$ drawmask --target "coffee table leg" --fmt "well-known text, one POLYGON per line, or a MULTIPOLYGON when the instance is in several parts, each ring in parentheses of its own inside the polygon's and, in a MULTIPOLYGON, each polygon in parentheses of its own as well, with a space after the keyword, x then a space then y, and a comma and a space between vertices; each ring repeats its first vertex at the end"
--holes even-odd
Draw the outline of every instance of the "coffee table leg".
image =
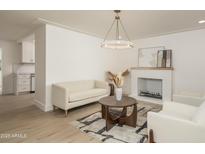
POLYGON ((137 119, 137 106, 135 103, 132 114, 131 115, 127 117, 126 122, 127 125, 134 127, 136 127, 137 119))
POLYGON ((135 104, 133 109, 132 114, 126 117, 122 117, 119 119, 120 123, 124 123, 124 124, 132 127, 136 127, 137 119, 137 105, 135 104))
POLYGON ((121 112, 121 117, 126 117, 127 115, 127 107, 123 107, 122 114, 121 112))
POLYGON ((101 109, 102 119, 105 119, 105 106, 103 105, 101 105, 101 109))
POLYGON ((125 124, 125 122, 127 115, 127 107, 123 107, 123 109, 118 120, 119 125, 121 126, 125 124))
POLYGON ((110 114, 109 113, 109 107, 107 106, 105 106, 105 113, 106 127, 106 131, 109 131, 114 125, 114 123, 112 119, 110 114))

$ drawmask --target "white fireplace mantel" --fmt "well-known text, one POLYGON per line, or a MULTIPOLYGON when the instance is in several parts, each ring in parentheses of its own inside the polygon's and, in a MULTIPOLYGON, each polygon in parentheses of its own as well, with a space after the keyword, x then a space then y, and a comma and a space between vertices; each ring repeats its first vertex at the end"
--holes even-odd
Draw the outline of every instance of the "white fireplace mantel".
POLYGON ((171 101, 172 99, 172 75, 173 69, 131 69, 131 92, 130 96, 135 98, 138 100, 155 103, 161 103, 165 101, 171 101), (138 86, 138 82, 141 82, 137 79, 139 78, 158 79, 162 80, 162 100, 153 98, 139 96, 138 86))

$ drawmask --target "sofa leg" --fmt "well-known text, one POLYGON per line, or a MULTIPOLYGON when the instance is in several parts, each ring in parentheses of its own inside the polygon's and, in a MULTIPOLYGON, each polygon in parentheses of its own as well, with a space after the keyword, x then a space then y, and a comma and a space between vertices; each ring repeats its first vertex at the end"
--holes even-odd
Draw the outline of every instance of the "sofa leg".
POLYGON ((154 138, 153 130, 151 128, 149 131, 149 143, 155 143, 154 138))
POLYGON ((57 107, 53 105, 53 110, 54 112, 57 108, 57 107))
POLYGON ((65 116, 66 118, 68 114, 68 110, 65 110, 65 116))

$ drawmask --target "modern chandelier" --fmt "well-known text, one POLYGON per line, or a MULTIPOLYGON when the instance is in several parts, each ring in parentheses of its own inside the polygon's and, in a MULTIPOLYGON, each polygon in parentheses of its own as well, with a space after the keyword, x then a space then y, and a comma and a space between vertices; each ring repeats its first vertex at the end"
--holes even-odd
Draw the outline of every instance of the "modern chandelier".
POLYGON ((102 48, 117 49, 125 49, 132 48, 134 47, 132 42, 130 40, 128 34, 127 34, 125 29, 120 18, 119 13, 122 11, 118 10, 114 10, 115 14, 116 12, 115 18, 111 26, 106 34, 104 39, 102 43, 101 42, 101 46, 102 48), (115 28, 115 33, 112 39, 108 39, 108 37, 110 34, 114 26, 115 28), (126 37, 123 40, 122 36, 126 37))

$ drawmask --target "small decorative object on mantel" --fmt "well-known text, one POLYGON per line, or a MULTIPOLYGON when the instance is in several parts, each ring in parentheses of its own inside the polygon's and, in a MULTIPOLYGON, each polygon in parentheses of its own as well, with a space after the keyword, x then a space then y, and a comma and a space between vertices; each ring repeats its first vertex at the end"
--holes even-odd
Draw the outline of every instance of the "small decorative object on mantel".
POLYGON ((108 79, 114 84, 115 88, 115 92, 116 100, 120 101, 122 98, 122 87, 124 83, 124 77, 128 75, 129 73, 128 69, 123 72, 119 72, 118 74, 115 74, 109 71, 107 72, 108 76, 108 79))
POLYGON ((159 67, 168 68, 166 67, 171 68, 172 66, 172 50, 168 49, 170 50, 165 49, 167 50, 159 50, 157 54, 157 67, 159 67))

